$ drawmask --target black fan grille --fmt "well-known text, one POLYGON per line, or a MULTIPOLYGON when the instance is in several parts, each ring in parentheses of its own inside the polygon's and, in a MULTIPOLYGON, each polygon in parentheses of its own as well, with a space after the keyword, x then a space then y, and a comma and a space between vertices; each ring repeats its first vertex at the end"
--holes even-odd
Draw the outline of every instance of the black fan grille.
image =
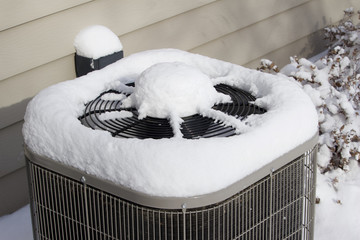
MULTIPOLYGON (((93 129, 101 129, 110 132, 114 137, 133 138, 137 138, 141 139, 150 138, 158 139, 165 138, 170 138, 174 136, 173 131, 168 119, 148 117, 142 119, 138 119, 138 111, 134 108, 121 108, 121 100, 103 100, 102 96, 109 93, 120 94, 120 92, 113 90, 101 93, 96 99, 87 103, 83 114, 79 119, 82 124, 93 129), (102 113, 125 111, 133 113, 131 117, 109 119, 103 120, 99 117, 102 113)), ((218 104, 213 106, 214 109, 236 117, 242 120, 248 116, 254 114, 261 114, 266 112, 266 110, 255 105, 251 102, 255 101, 255 97, 246 91, 223 84, 215 85, 215 89, 219 92, 229 95, 232 99, 232 103, 218 104)), ((226 126, 221 122, 216 121, 210 118, 197 114, 185 117, 181 126, 181 130, 183 137, 189 139, 214 137, 219 136, 225 137, 235 135, 235 129, 229 126, 226 126)))

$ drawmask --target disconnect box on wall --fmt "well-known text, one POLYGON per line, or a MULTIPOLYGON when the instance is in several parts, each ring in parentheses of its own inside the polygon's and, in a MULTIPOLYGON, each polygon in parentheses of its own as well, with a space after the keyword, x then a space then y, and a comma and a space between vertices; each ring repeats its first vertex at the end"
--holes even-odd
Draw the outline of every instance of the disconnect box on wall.
POLYGON ((101 69, 112 63, 113 63, 122 58, 123 58, 123 51, 119 51, 121 52, 116 52, 110 55, 109 55, 96 59, 84 57, 77 54, 75 54, 75 58, 76 74, 77 77, 83 76, 92 71, 101 69))

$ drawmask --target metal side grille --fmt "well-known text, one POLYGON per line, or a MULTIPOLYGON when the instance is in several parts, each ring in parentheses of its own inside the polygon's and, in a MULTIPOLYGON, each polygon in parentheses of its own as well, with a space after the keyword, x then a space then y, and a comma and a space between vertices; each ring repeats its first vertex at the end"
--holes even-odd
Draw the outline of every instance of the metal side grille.
POLYGON ((141 206, 112 195, 108 193, 39 166, 29 161, 27 165, 31 192, 31 206, 35 239, 176 239, 180 240, 185 239, 250 239, 263 240, 276 239, 313 239, 314 204, 315 196, 315 173, 316 165, 315 161, 316 147, 283 167, 277 170, 230 198, 217 204, 194 209, 179 209, 175 210, 157 209, 141 206))

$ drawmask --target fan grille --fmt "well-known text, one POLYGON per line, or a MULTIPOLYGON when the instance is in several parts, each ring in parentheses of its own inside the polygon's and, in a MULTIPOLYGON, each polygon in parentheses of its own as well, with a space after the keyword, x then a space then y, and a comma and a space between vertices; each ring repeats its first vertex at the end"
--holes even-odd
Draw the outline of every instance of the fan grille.
MULTIPOLYGON (((118 94, 123 94, 115 90, 111 90, 102 93, 94 100, 87 103, 83 114, 79 119, 82 124, 93 129, 101 129, 110 132, 114 137, 147 139, 148 138, 158 139, 165 138, 170 138, 174 136, 173 131, 168 119, 148 117, 142 119, 138 119, 138 111, 134 108, 125 108, 121 107, 121 100, 103 100, 102 96, 109 93, 118 94), (129 117, 108 119, 101 119, 100 115, 107 112, 120 112, 123 111, 131 112, 133 116, 129 117)), ((214 86, 217 91, 230 96, 233 102, 229 103, 213 105, 213 109, 220 111, 229 115, 234 116, 241 120, 252 114, 261 114, 266 112, 266 110, 257 106, 252 103, 256 98, 246 91, 223 84, 214 86)), ((225 137, 235 135, 235 129, 220 122, 214 120, 210 118, 197 114, 185 117, 181 126, 181 130, 183 137, 189 139, 214 137, 219 136, 225 137)))

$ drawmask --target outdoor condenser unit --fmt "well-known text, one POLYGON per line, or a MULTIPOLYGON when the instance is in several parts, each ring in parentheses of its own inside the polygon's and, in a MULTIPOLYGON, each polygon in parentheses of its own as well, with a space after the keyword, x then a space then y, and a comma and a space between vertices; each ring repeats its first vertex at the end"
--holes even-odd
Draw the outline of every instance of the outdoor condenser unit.
MULTIPOLYGON (((317 139, 316 135, 236 182, 225 188, 214 192, 187 197, 156 196, 144 193, 102 178, 35 152, 29 147, 25 147, 30 188, 33 229, 35 239, 195 239, 313 239, 316 169, 316 147, 317 139)), ((95 131, 107 131, 114 138, 143 139, 147 141, 157 141, 164 138, 172 138, 174 134, 168 119, 149 117, 139 119, 138 109, 131 107, 123 107, 118 99, 103 98, 104 94, 124 94, 128 97, 129 93, 110 88, 86 103, 82 114, 76 119, 83 125, 95 131), (133 113, 127 117, 112 119, 101 119, 101 114, 116 111, 125 111, 133 113)), ((267 114, 267 109, 254 105, 255 97, 243 89, 224 83, 215 85, 216 91, 231 97, 231 103, 217 103, 211 108, 242 120, 253 114, 267 114)), ((193 141, 203 138, 231 138, 237 135, 233 127, 224 125, 221 121, 217 121, 199 114, 184 117, 180 128, 184 138, 193 141)), ((129 82, 126 86, 134 88, 134 83, 129 82)), ((212 176, 219 179, 223 176, 212 176)), ((240 162, 242 156, 238 156, 240 162)))

